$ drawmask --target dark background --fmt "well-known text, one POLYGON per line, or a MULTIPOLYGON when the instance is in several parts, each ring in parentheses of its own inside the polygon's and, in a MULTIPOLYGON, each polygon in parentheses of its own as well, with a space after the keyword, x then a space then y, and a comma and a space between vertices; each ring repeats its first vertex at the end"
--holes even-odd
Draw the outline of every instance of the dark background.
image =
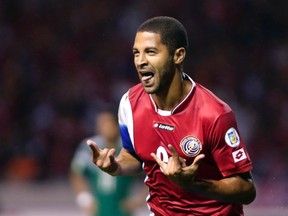
POLYGON ((187 29, 190 41, 190 47, 184 69, 193 79, 207 87, 231 105, 236 114, 240 129, 253 161, 253 172, 258 188, 258 196, 253 205, 273 205, 281 207, 287 206, 288 156, 288 42, 287 38, 288 20, 288 1, 248 0, 144 0, 81 0, 0 0, 0 181, 31 181, 36 182, 67 178, 70 161, 76 146, 83 138, 93 133, 94 116, 101 108, 109 106, 117 109, 121 95, 132 85, 139 82, 133 65, 132 46, 135 32, 138 25, 148 18, 160 15, 168 15, 179 19, 187 29))

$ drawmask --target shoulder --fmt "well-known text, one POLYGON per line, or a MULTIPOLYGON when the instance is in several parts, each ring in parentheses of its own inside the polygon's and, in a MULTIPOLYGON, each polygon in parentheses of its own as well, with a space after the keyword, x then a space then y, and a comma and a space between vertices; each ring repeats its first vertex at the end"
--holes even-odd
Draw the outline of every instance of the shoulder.
POLYGON ((130 88, 122 97, 120 101, 119 110, 120 114, 126 111, 130 112, 131 111, 138 105, 139 105, 139 102, 143 102, 146 103, 151 100, 150 99, 149 94, 146 93, 143 88, 141 84, 140 83, 130 88))
POLYGON ((135 103, 137 101, 141 98, 143 98, 144 95, 148 96, 148 95, 144 90, 142 84, 140 84, 140 83, 136 85, 131 88, 128 93, 130 94, 128 94, 129 100, 132 102, 130 103, 135 103))
POLYGON ((136 98, 140 97, 136 95, 140 95, 143 90, 143 88, 141 84, 137 84, 129 89, 122 97, 120 101, 118 112, 118 120, 121 126, 125 121, 126 123, 132 120, 132 104, 136 104, 135 103, 136 98))
POLYGON ((120 101, 120 105, 130 100, 132 100, 138 97, 143 94, 144 91, 142 86, 140 83, 132 87, 125 93, 124 94, 121 99, 120 101))
POLYGON ((195 102, 195 106, 198 106, 205 115, 210 116, 218 117, 224 114, 232 112, 232 110, 230 106, 211 91, 205 87, 200 84, 196 83, 194 98, 195 102))

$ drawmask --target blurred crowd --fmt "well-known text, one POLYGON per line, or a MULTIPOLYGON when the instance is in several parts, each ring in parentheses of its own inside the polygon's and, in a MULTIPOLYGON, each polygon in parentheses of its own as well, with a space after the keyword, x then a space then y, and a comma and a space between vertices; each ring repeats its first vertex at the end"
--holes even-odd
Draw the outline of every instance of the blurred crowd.
POLYGON ((94 116, 99 110, 108 105, 117 109, 121 95, 132 85, 139 81, 133 64, 132 48, 134 35, 137 27, 142 21, 153 16, 164 15, 172 16, 180 20, 188 30, 190 48, 183 70, 196 81, 206 86, 231 105, 236 114, 240 129, 253 161, 255 179, 262 194, 261 199, 263 203, 279 202, 288 203, 287 199, 279 198, 279 194, 287 194, 288 160, 286 154, 288 147, 288 23, 287 11, 288 1, 256 0, 160 0, 156 1, 148 0, 87 0, 83 1, 73 0, 0 0, 0 171, 0 179, 42 180, 67 177, 70 162, 77 145, 83 138, 92 134, 94 116))

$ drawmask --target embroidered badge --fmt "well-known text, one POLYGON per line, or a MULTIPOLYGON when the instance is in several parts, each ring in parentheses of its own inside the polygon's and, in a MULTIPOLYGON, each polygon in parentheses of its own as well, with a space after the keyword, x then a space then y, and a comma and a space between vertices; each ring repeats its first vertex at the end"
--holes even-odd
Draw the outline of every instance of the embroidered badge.
POLYGON ((235 147, 239 146, 240 142, 240 139, 238 134, 236 130, 232 127, 233 128, 228 129, 225 135, 225 141, 229 146, 234 148, 235 147))
POLYGON ((187 136, 180 142, 180 146, 182 151, 186 156, 190 157, 194 157, 198 155, 202 149, 202 145, 200 141, 197 137, 191 136, 187 136))

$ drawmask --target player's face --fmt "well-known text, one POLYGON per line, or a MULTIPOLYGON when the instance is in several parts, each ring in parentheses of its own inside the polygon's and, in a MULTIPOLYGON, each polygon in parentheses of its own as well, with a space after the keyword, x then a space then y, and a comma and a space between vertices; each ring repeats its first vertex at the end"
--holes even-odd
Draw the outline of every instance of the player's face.
POLYGON ((102 136, 109 141, 114 141, 118 138, 119 134, 119 130, 117 121, 116 120, 111 113, 107 112, 103 112, 99 114, 98 114, 95 120, 96 120, 96 134, 98 134, 102 136))
POLYGON ((169 52, 167 46, 161 43, 161 37, 158 33, 144 32, 138 32, 136 35, 133 48, 134 59, 134 63, 136 67, 139 77, 145 91, 150 94, 158 94, 168 88, 170 83, 173 78, 174 71, 175 71, 174 67, 173 58, 169 52))

